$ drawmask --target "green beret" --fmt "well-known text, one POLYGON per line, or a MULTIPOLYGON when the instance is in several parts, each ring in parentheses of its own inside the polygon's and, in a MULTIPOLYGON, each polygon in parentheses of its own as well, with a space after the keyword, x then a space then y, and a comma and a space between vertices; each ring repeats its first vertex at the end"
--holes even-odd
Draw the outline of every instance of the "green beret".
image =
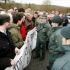
POLYGON ((52 18, 52 22, 55 23, 59 24, 62 23, 63 20, 62 20, 60 16, 55 16, 52 18))
POLYGON ((61 30, 61 34, 64 38, 69 39, 70 39, 70 26, 66 26, 65 28, 64 26, 61 30))

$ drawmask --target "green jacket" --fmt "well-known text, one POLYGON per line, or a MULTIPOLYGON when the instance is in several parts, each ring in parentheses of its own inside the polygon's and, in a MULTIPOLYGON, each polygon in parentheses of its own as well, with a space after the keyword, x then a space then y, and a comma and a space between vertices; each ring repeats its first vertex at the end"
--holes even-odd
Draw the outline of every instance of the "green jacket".
POLYGON ((63 45, 62 38, 63 40, 63 36, 61 34, 61 29, 58 30, 52 34, 51 38, 50 36, 49 50, 49 63, 51 64, 51 68, 53 68, 50 70, 70 70, 70 45, 63 45))
POLYGON ((9 28, 9 31, 11 34, 12 39, 16 47, 21 48, 24 43, 20 34, 20 26, 16 24, 12 24, 11 28, 9 28))
POLYGON ((49 50, 49 54, 48 58, 49 56, 48 60, 49 58, 49 63, 52 68, 52 66, 55 60, 63 55, 64 55, 64 49, 62 47, 62 35, 60 33, 61 29, 60 29, 56 31, 51 35, 48 48, 49 50))
POLYGON ((46 43, 46 42, 48 39, 48 35, 47 34, 51 27, 50 26, 48 23, 41 23, 43 24, 38 24, 37 29, 37 36, 38 40, 42 43, 46 43))
POLYGON ((53 27, 49 30, 48 35, 49 39, 50 38, 52 34, 56 31, 62 27, 53 27))
MULTIPOLYGON (((57 59, 56 60, 53 65, 52 69, 50 70, 70 70, 70 52, 66 52, 62 57, 60 57, 57 59)), ((66 50, 65 51, 67 50, 70 51, 70 44, 69 46, 65 46, 66 50)))

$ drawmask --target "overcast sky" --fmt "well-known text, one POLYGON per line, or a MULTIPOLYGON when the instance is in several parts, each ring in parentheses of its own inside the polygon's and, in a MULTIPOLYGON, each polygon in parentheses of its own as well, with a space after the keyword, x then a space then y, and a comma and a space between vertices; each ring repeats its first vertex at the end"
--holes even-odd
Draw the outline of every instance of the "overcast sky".
MULTIPOLYGON (((68 7, 70 7, 70 0, 50 0, 51 2, 51 4, 56 5, 68 7)), ((45 1, 43 0, 15 0, 16 2, 25 3, 30 3, 41 4, 45 1)))

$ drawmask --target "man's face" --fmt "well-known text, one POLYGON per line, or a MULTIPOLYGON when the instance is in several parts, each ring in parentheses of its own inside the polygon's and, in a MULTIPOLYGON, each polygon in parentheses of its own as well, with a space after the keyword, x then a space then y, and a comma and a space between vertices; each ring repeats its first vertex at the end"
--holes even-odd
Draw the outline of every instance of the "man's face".
POLYGON ((28 15, 27 18, 30 22, 32 20, 32 16, 28 15))
POLYGON ((38 16, 38 14, 34 14, 34 17, 37 18, 38 16))
POLYGON ((7 28, 10 28, 12 25, 13 21, 11 19, 8 23, 7 21, 7 28))
POLYGON ((22 25, 20 24, 25 21, 24 15, 21 19, 21 20, 18 21, 18 25, 22 25))

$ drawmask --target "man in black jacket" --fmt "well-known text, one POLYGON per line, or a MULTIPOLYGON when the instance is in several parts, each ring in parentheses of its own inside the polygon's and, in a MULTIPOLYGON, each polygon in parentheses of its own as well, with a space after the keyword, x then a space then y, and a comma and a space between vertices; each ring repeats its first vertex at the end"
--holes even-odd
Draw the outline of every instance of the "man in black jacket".
POLYGON ((9 16, 4 14, 5 15, 0 15, 0 70, 4 70, 7 66, 8 67, 12 65, 15 65, 15 61, 13 59, 15 55, 15 49, 16 47, 14 45, 10 36, 10 34, 7 30, 10 26, 11 25, 10 18, 9 16))

